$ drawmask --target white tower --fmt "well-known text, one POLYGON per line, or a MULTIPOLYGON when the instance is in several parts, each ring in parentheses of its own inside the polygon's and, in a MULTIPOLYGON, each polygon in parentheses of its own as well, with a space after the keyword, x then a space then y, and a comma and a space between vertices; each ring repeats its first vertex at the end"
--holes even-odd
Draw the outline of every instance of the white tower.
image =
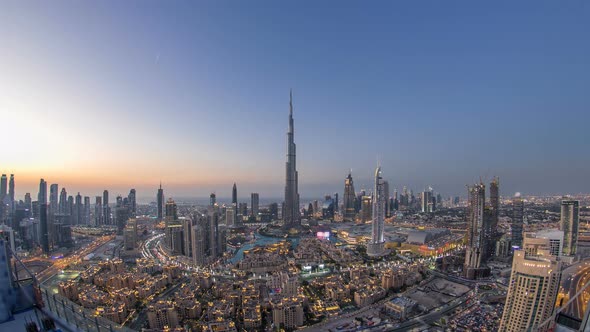
POLYGON ((373 219, 372 228, 372 237, 370 243, 367 244, 367 254, 370 256, 380 256, 385 253, 384 246, 384 230, 385 208, 387 198, 385 194, 385 189, 384 182, 381 175, 381 169, 379 166, 375 172, 375 185, 372 202, 372 215, 373 219))

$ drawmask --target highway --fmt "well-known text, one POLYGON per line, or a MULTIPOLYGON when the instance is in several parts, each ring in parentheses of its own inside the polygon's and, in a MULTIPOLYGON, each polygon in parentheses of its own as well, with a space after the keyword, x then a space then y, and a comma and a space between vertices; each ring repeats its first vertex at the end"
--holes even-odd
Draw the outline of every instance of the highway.
POLYGON ((37 274, 36 277, 40 284, 46 281, 70 264, 80 262, 87 254, 94 252, 98 248, 114 239, 114 236, 103 236, 98 238, 86 247, 85 247, 69 256, 60 259, 56 259, 53 263, 53 265, 37 274))
MULTIPOLYGON (((590 258, 588 258, 570 266, 562 271, 560 294, 558 299, 563 299, 563 303, 567 302, 570 299, 590 281, 590 258)), ((590 289, 586 289, 582 294, 569 305, 569 308, 565 308, 565 312, 575 317, 583 318, 587 305, 589 299, 590 301, 590 289)))

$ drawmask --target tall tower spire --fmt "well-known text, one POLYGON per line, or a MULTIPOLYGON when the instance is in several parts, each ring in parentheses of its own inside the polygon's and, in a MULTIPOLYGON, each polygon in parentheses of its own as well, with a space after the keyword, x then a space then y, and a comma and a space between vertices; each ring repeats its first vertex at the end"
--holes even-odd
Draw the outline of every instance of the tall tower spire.
POLYGON ((286 178, 284 207, 283 220, 286 227, 298 226, 300 221, 298 183, 298 174, 296 168, 296 146, 294 142, 294 124, 293 115, 292 90, 290 90, 289 113, 289 125, 287 135, 286 178))

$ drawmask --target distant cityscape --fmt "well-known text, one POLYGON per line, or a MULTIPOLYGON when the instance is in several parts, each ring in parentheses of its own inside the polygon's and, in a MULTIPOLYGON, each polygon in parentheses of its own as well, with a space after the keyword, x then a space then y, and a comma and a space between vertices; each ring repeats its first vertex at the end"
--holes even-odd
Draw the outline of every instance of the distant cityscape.
POLYGON ((255 1, 0 1, 0 332, 590 332, 590 3, 586 1, 255 1))
POLYGON ((0 282, 0 327, 19 324, 28 331, 50 330, 119 331, 439 331, 572 331, 588 329, 590 291, 585 290, 590 283, 590 195, 571 197, 539 197, 501 194, 500 178, 467 186, 466 197, 444 197, 429 187, 416 194, 406 186, 391 191, 384 168, 376 165, 373 189, 355 191, 353 173, 343 174, 343 192, 326 195, 323 200, 305 201, 299 197, 292 93, 289 104, 284 199, 266 204, 258 193, 251 193, 249 201, 240 200, 238 183, 231 188, 231 201, 220 203, 215 192, 204 203, 178 202, 166 195, 165 183, 154 189, 154 202, 139 205, 135 188, 125 196, 112 197, 107 189, 95 196, 85 196, 41 179, 36 197, 27 192, 22 199, 15 197, 15 175, 2 175, 0 185, 0 252, 2 275, 0 282), (25 316, 24 322, 14 318, 33 306, 36 315, 25 316))

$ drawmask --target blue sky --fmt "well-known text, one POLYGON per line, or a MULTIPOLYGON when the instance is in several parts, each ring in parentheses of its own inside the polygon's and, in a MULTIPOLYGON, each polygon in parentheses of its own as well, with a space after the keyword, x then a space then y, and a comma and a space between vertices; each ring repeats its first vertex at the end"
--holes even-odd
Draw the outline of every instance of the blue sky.
POLYGON ((254 190, 269 198, 282 196, 289 89, 293 87, 301 196, 311 197, 342 190, 344 177, 351 168, 358 189, 368 188, 378 160, 392 187, 408 186, 418 192, 429 184, 443 194, 464 194, 466 184, 500 175, 502 194, 587 192, 590 185, 587 125, 590 118, 590 5, 583 1, 501 1, 486 3, 466 1, 378 1, 369 3, 338 1, 313 2, 242 1, 162 2, 149 1, 53 2, 8 1, 0 5, 0 73, 0 109, 9 146, 0 158, 0 171, 20 174, 22 191, 35 187, 39 176, 93 196, 105 187, 123 193, 130 187, 138 187, 138 196, 149 196, 161 178, 169 195, 203 196, 212 191, 229 197, 232 183, 237 181, 241 196, 254 190), (41 140, 45 149, 37 151, 41 140))

